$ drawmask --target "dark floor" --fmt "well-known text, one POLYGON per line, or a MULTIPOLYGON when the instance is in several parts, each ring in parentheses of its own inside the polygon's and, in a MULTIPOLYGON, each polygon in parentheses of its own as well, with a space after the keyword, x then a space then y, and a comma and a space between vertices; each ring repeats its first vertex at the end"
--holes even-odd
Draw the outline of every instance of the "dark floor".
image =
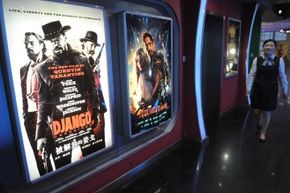
POLYGON ((268 130, 266 143, 262 144, 258 142, 255 135, 256 131, 256 122, 252 111, 247 106, 237 108, 223 117, 219 120, 210 119, 205 121, 209 137, 209 142, 207 146, 202 148, 196 145, 185 142, 173 151, 152 166, 148 172, 126 187, 120 187, 113 193, 290 193, 290 108, 290 104, 281 105, 280 102, 278 108, 273 114, 269 129, 268 130))

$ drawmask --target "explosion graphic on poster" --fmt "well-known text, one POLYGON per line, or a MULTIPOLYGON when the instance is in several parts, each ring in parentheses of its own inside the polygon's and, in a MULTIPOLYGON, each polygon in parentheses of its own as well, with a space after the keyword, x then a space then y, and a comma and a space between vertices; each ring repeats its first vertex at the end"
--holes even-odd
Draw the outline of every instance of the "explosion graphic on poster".
POLYGON ((131 134, 133 135, 150 129, 157 126, 171 118, 171 99, 172 89, 171 66, 172 59, 171 30, 171 20, 169 19, 148 16, 131 14, 126 13, 126 21, 128 45, 127 49, 128 57, 128 67, 130 103, 131 125, 131 134))

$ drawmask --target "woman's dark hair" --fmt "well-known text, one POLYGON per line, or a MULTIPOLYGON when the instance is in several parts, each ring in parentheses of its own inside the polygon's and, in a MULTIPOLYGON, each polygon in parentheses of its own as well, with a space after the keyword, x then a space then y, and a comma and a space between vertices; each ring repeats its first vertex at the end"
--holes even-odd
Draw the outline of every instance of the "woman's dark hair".
POLYGON ((276 41, 273 39, 268 39, 264 41, 263 46, 263 48, 265 44, 269 42, 273 42, 276 48, 276 41))

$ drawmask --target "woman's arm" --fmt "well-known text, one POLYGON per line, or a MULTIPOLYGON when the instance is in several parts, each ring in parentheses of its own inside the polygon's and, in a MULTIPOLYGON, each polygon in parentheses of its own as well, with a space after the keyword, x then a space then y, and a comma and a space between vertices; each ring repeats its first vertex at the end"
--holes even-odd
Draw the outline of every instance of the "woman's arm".
POLYGON ((283 58, 280 58, 279 63, 278 75, 280 82, 284 97, 287 97, 288 95, 288 85, 287 76, 285 72, 285 64, 283 58))
POLYGON ((246 89, 248 95, 251 91, 252 85, 256 75, 257 69, 257 56, 253 61, 251 69, 249 75, 248 73, 248 77, 246 81, 246 89))

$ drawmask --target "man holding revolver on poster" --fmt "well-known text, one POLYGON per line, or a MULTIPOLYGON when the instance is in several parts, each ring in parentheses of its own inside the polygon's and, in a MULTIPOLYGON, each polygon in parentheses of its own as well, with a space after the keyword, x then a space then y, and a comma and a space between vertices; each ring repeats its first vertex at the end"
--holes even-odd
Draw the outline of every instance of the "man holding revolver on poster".
MULTIPOLYGON (((69 26, 62 26, 59 21, 53 21, 42 26, 45 38, 52 43, 53 55, 48 57, 45 63, 36 68, 36 75, 38 83, 38 115, 35 138, 37 142, 37 149, 40 151, 48 147, 55 147, 51 149, 54 159, 56 169, 73 162, 72 159, 74 149, 90 149, 91 154, 104 146, 104 140, 97 137, 92 131, 98 126, 98 102, 94 77, 90 66, 86 57, 82 56, 80 52, 72 48, 67 42, 67 31, 72 28, 69 26)), ((80 152, 75 160, 82 159, 82 152, 80 152)))
POLYGON ((51 171, 51 166, 50 162, 44 162, 41 156, 38 155, 37 146, 35 140, 35 136, 37 116, 37 109, 36 98, 35 98, 37 94, 33 88, 34 84, 34 73, 35 69, 39 64, 44 62, 48 58, 45 54, 46 50, 46 47, 44 43, 43 38, 39 35, 33 32, 26 32, 24 36, 24 40, 26 51, 27 51, 27 55, 30 60, 28 63, 21 67, 20 71, 21 85, 22 90, 23 110, 24 125, 26 130, 27 135, 33 151, 40 176, 44 175, 46 172, 51 171))

